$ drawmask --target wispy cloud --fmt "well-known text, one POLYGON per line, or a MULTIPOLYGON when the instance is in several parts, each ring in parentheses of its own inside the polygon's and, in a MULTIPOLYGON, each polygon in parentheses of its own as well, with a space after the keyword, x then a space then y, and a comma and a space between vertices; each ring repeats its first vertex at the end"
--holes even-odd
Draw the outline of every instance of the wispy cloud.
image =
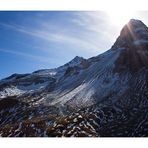
POLYGON ((70 34, 70 32, 62 32, 62 34, 58 28, 57 26, 56 32, 52 33, 54 32, 50 32, 49 33, 48 28, 37 28, 39 27, 33 28, 26 28, 26 27, 14 24, 10 24, 0 23, 1 26, 11 29, 15 31, 17 31, 28 35, 33 36, 37 38, 39 38, 46 41, 59 43, 75 46, 81 48, 79 49, 91 50, 95 50, 95 52, 98 48, 99 47, 94 44, 95 43, 88 42, 88 40, 86 40, 82 37, 76 37, 70 34))
POLYGON ((51 58, 51 61, 48 56, 48 58, 40 56, 34 55, 31 54, 18 51, 11 50, 7 49, 4 49, 0 48, 0 52, 12 54, 19 56, 24 57, 28 59, 37 60, 41 62, 51 63, 54 62, 51 58))
POLYGON ((120 31, 121 28, 118 28, 110 22, 110 19, 106 12, 102 11, 95 11, 91 12, 84 12, 74 13, 74 17, 71 20, 74 24, 81 27, 81 28, 85 29, 88 34, 88 38, 92 33, 95 37, 94 38, 90 38, 89 40, 90 42, 95 44, 98 48, 98 53, 100 49, 101 51, 101 52, 106 50, 109 49, 114 42, 118 35, 119 35, 120 31))
MULTIPOLYGON (((113 33, 113 29, 114 31, 116 30, 112 26, 108 27, 109 21, 108 23, 108 18, 105 13, 106 12, 70 12, 71 16, 66 19, 68 20, 62 22, 64 24, 60 24, 61 22, 56 21, 58 22, 51 21, 47 19, 36 19, 37 23, 34 24, 36 25, 22 25, 14 23, 8 23, 0 22, 0 26, 2 26, 8 29, 27 35, 36 39, 40 39, 47 42, 48 44, 46 48, 46 49, 50 51, 52 49, 48 49, 48 46, 55 44, 56 45, 51 47, 58 47, 64 50, 63 47, 72 48, 76 50, 81 52, 85 52, 90 53, 90 57, 92 55, 98 54, 110 48, 115 39, 116 34, 113 33), (66 24, 69 23, 71 24, 66 24)), ((41 47, 40 50, 44 50, 41 47)), ((70 48, 69 51, 71 50, 70 48)))

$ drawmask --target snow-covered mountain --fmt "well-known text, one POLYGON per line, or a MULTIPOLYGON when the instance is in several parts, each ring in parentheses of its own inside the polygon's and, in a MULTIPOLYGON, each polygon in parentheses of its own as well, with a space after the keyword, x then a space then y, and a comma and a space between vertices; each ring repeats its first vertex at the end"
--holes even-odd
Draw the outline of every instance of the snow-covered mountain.
POLYGON ((113 46, 109 50, 98 56, 87 59, 77 56, 71 61, 64 65, 54 69, 45 69, 36 71, 30 74, 14 74, 11 76, 0 81, 0 111, 1 119, 0 123, 2 127, 0 130, 1 136, 148 136, 148 74, 148 29, 146 25, 139 20, 131 19, 123 28, 119 36, 113 46), (26 130, 24 132, 24 126, 26 130), (13 130, 10 131, 11 127, 13 130))
POLYGON ((45 69, 36 71, 30 74, 14 74, 9 77, 4 79, 0 81, 0 98, 5 98, 11 96, 18 96, 24 94, 24 93, 35 92, 43 88, 44 88, 54 82, 57 81, 65 75, 70 71, 72 72, 72 69, 69 68, 73 68, 73 70, 76 68, 83 68, 83 62, 86 60, 81 57, 76 56, 76 57, 66 64, 57 68, 53 69, 45 69))

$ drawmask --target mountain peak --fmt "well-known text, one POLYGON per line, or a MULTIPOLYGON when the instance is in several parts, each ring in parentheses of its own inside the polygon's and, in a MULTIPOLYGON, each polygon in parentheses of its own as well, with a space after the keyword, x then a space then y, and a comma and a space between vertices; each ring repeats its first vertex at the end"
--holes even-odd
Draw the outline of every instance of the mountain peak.
POLYGON ((84 59, 84 58, 79 56, 75 56, 72 60, 73 61, 80 61, 84 59))
POLYGON ((120 33, 120 35, 117 39, 113 46, 112 45, 112 49, 115 49, 125 47, 125 48, 131 46, 132 44, 132 47, 135 43, 139 43, 142 44, 146 42, 147 42, 148 36, 148 29, 147 27, 142 21, 134 19, 130 19, 128 23, 123 27, 120 33), (138 42, 141 41, 143 42, 138 42))
POLYGON ((123 50, 122 51, 116 62, 116 68, 118 72, 129 68, 130 72, 136 72, 143 67, 147 67, 148 63, 148 51, 145 49, 148 49, 148 29, 146 25, 141 21, 139 20, 131 19, 123 28, 120 33, 120 35, 117 39, 115 43, 112 47, 112 50, 117 50, 121 48, 125 49, 123 50))
POLYGON ((141 26, 146 27, 146 25, 140 20, 134 19, 130 19, 127 25, 132 26, 139 27, 143 27, 141 26))
POLYGON ((121 36, 123 37, 128 35, 131 34, 129 35, 133 34, 134 35, 140 31, 138 30, 147 30, 147 27, 142 21, 134 19, 130 19, 130 20, 122 29, 120 33, 120 37, 121 36))
POLYGON ((68 65, 73 66, 74 66, 81 63, 84 59, 83 57, 75 56, 71 61, 67 63, 68 65))

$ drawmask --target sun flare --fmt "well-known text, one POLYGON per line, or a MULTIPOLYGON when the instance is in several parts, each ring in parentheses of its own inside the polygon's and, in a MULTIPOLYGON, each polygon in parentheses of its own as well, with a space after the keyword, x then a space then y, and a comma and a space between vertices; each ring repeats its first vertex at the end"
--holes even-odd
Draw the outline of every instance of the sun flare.
POLYGON ((130 19, 134 18, 134 12, 132 11, 125 11, 127 10, 123 11, 119 11, 121 10, 115 11, 110 10, 108 11, 107 12, 108 17, 109 15, 110 22, 117 26, 117 27, 121 27, 127 23, 130 19))

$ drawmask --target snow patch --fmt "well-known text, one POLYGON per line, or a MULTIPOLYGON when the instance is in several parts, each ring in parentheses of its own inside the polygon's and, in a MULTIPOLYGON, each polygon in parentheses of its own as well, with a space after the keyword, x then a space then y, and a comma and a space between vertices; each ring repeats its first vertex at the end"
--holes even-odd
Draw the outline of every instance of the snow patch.
POLYGON ((18 87, 13 86, 11 87, 3 89, 5 90, 0 91, 0 98, 5 98, 9 96, 14 96, 19 95, 24 93, 24 91, 17 88, 18 87))

